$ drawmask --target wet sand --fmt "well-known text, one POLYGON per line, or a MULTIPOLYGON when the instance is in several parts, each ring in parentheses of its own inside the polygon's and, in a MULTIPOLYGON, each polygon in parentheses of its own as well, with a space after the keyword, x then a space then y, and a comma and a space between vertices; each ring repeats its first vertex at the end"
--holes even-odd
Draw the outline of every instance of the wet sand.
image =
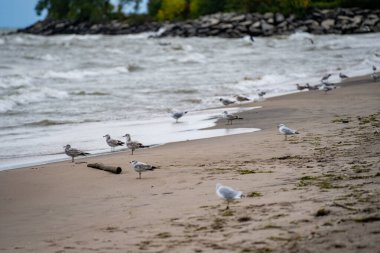
POLYGON ((132 157, 129 151, 94 157, 78 159, 73 164, 69 161, 0 172, 0 252, 282 252, 379 252, 380 224, 380 82, 375 83, 366 76, 347 80, 337 89, 325 95, 322 91, 303 92, 269 99, 265 101, 241 106, 264 106, 259 109, 238 114, 245 119, 236 121, 231 127, 222 119, 215 127, 224 128, 259 127, 259 132, 168 144, 152 149, 137 150, 132 157), (215 186, 218 182, 243 191, 247 197, 233 203, 229 210, 225 210, 226 204, 215 195, 215 186), (140 160, 160 167, 155 171, 143 173, 141 181, 128 164, 132 160, 140 160), (99 162, 122 167, 124 173, 117 175, 86 167, 87 163, 99 162), (278 123, 284 123, 291 127, 299 130, 301 134, 285 139, 277 131, 278 123))

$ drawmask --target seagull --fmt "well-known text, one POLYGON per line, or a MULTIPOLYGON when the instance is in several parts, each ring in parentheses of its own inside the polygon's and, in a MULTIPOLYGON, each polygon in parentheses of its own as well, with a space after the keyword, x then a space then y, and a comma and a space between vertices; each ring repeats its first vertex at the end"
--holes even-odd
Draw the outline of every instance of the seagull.
POLYGON ((139 178, 137 179, 141 179, 141 173, 147 171, 152 171, 157 168, 157 167, 144 163, 134 160, 132 162, 131 160, 131 165, 134 170, 139 173, 139 178))
POLYGON ((279 124, 278 127, 278 129, 280 133, 285 135, 285 140, 287 140, 287 135, 291 135, 298 134, 300 133, 296 130, 292 130, 294 129, 289 128, 283 124, 279 124))
POLYGON ((226 210, 230 209, 229 208, 229 203, 236 199, 240 199, 243 197, 243 193, 241 191, 237 191, 227 186, 223 186, 223 185, 219 183, 217 184, 216 185, 216 193, 218 196, 219 197, 227 201, 227 205, 226 210))
POLYGON ((321 86, 320 90, 326 91, 325 92, 326 95, 328 93, 326 92, 332 91, 330 90, 336 89, 336 85, 335 87, 334 85, 330 83, 330 85, 324 84, 321 86))
POLYGON ((263 98, 264 95, 266 95, 266 92, 264 91, 260 91, 258 94, 259 97, 262 98, 263 98))
POLYGON ((375 65, 373 65, 372 68, 372 69, 374 73, 377 69, 375 65))
POLYGON ((126 137, 126 145, 132 152, 132 156, 134 151, 135 150, 139 148, 145 148, 150 146, 144 146, 143 144, 136 141, 132 141, 131 138, 130 134, 126 134, 122 137, 126 137))
POLYGON ((172 113, 171 117, 172 115, 172 119, 173 117, 176 121, 177 122, 178 122, 178 118, 179 119, 184 116, 184 115, 188 113, 188 111, 183 111, 185 112, 176 112, 172 113))
POLYGON ((313 39, 309 38, 304 38, 307 40, 312 44, 314 44, 314 43, 313 39))
POLYGON ((321 82, 323 87, 323 85, 328 86, 334 86, 334 83, 332 83, 327 80, 322 80, 321 82))
POLYGON ((228 99, 220 98, 219 101, 220 101, 224 104, 223 105, 227 106, 231 104, 235 103, 235 101, 232 101, 228 99))
POLYGON ((246 97, 238 95, 235 95, 237 101, 242 102, 246 101, 250 101, 250 99, 246 97))
POLYGON ((224 111, 223 113, 223 117, 227 119, 227 124, 231 123, 230 124, 232 125, 233 120, 239 119, 240 120, 244 119, 238 116, 229 114, 227 111, 224 111))
POLYGON ((374 74, 371 74, 372 79, 376 82, 379 78, 380 80, 380 75, 376 73, 372 73, 374 74))
POLYGON ((327 81, 330 77, 332 74, 327 74, 323 76, 321 80, 323 83, 323 81, 327 81))
POLYGON ((301 91, 305 89, 308 89, 308 87, 306 84, 305 86, 299 85, 297 82, 296 87, 297 85, 297 90, 300 90, 301 91))
POLYGON ((106 138, 107 145, 108 144, 111 148, 111 153, 114 149, 114 147, 119 146, 123 146, 124 144, 125 143, 119 140, 113 139, 112 140, 109 134, 104 135, 106 136, 102 136, 106 138))
POLYGON ((65 147, 64 145, 66 155, 71 157, 72 158, 72 162, 74 162, 74 157, 81 156, 85 156, 90 154, 91 153, 87 153, 77 149, 71 148, 71 147, 68 143, 65 147))
POLYGON ((310 90, 318 90, 319 88, 319 86, 318 85, 312 86, 308 83, 306 83, 306 87, 310 90))
POLYGON ((339 77, 342 79, 344 79, 348 78, 348 76, 342 73, 339 73, 339 77))

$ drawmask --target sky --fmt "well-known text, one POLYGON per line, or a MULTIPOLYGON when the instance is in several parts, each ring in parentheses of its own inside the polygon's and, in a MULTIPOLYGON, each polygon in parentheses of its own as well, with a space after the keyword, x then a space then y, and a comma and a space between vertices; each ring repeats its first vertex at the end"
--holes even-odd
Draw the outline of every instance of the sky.
MULTIPOLYGON (((34 9, 38 0, 0 0, 0 28, 22 28, 28 26, 45 17, 46 13, 41 16, 37 16, 37 15, 34 9)), ((143 5, 142 11, 146 10, 146 4, 147 0, 145 0, 143 5)), ((117 0, 112 0, 113 3, 117 2, 117 0)))

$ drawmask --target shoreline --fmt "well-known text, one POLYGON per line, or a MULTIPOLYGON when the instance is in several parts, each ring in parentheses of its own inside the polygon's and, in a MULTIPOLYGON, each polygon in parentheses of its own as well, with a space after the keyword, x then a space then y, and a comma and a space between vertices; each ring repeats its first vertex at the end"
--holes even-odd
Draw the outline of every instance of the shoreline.
POLYGON ((336 252, 343 249, 347 252, 375 252, 379 250, 376 240, 379 232, 379 190, 380 118, 379 103, 380 93, 379 84, 365 76, 344 81, 339 88, 325 95, 322 91, 303 92, 272 98, 262 102, 262 108, 238 114, 245 119, 226 127, 224 120, 218 121, 216 127, 231 128, 256 124, 263 130, 258 132, 166 144, 153 149, 139 150, 133 155, 123 152, 88 158, 86 162, 98 162, 123 168, 122 174, 116 175, 86 167, 83 159, 78 163, 64 162, 0 172, 0 221, 2 225, 0 232, 1 248, 3 252, 67 252, 71 251, 90 252, 98 251, 115 252, 246 252, 336 252), (219 182, 244 192, 248 197, 231 204, 229 212, 224 210, 227 205, 215 195, 215 185, 219 182), (135 179, 138 175, 129 167, 128 162, 133 159, 149 163, 160 167, 155 171, 143 173, 141 180, 135 179), (284 123, 299 130, 301 134, 285 140, 277 131, 277 123, 284 123))

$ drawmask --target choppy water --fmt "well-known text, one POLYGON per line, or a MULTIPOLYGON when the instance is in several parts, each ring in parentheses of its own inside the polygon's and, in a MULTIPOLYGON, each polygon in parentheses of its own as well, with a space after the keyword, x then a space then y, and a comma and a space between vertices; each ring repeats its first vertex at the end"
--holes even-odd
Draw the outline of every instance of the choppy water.
MULTIPOLYGON (((370 73, 372 64, 380 65, 380 34, 353 35, 345 36, 332 35, 316 36, 300 33, 289 36, 273 38, 260 38, 252 45, 248 39, 186 38, 148 39, 149 34, 122 36, 106 36, 98 35, 88 36, 66 35, 50 37, 27 35, 0 35, 0 169, 16 167, 37 161, 48 161, 62 158, 63 146, 69 142, 73 146, 95 152, 108 151, 102 136, 108 133, 118 138, 127 132, 132 132, 141 141, 155 143, 198 138, 195 133, 182 138, 169 138, 170 133, 189 131, 206 126, 202 122, 217 112, 211 111, 205 116, 197 110, 219 106, 219 98, 242 94, 255 98, 258 89, 265 90, 272 96, 295 91, 295 83, 317 83, 321 76, 328 72, 337 74, 341 71, 351 76, 370 73), (194 120, 186 129, 172 124, 167 114, 168 109, 189 110, 194 117, 187 118, 194 120), (156 126, 158 122, 166 122, 166 130, 156 126), (146 131, 162 138, 147 138, 146 131), (316 44, 311 44, 306 38, 312 38, 316 44)), ((201 138, 230 133, 214 133, 201 138)), ((339 80, 335 75, 331 80, 339 80)))

